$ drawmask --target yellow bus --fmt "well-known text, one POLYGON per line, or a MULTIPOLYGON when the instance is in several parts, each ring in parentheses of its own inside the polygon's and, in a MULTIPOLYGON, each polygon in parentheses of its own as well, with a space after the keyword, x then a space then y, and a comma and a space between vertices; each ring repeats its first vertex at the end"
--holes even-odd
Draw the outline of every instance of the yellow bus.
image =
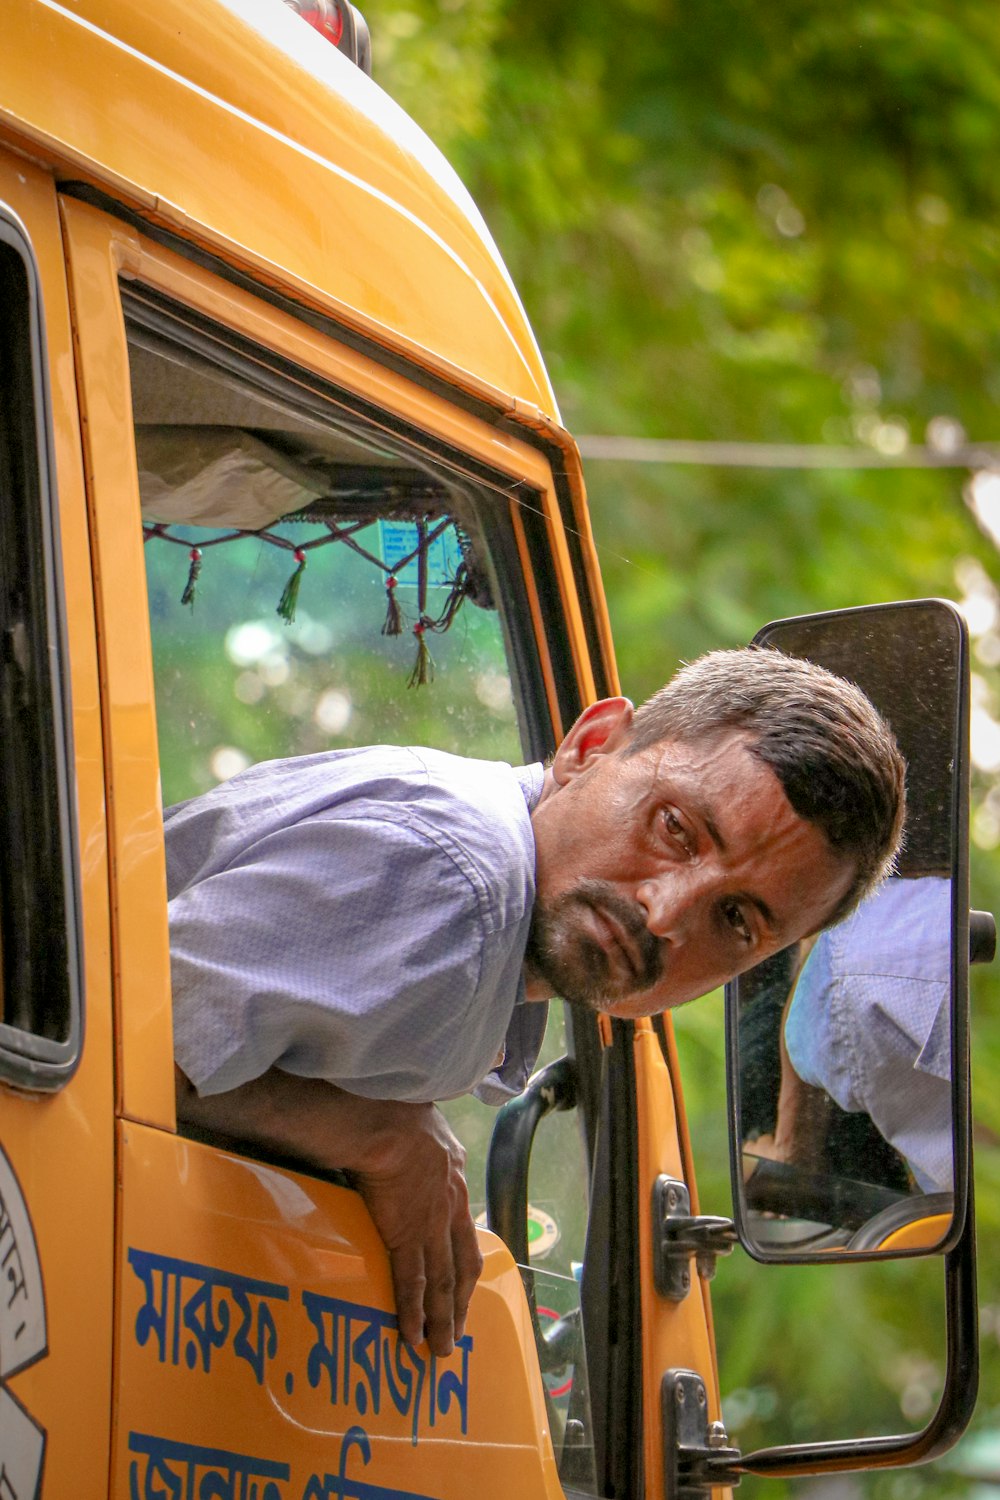
MULTIPOLYGON (((485 1264, 465 1335, 447 1360, 398 1339, 385 1254, 359 1198, 344 1182, 253 1154, 243 1143, 180 1134, 175 1113, 162 809, 264 758, 374 742, 417 743, 516 761, 546 757, 584 705, 618 686, 578 455, 511 279, 473 202, 434 146, 367 74, 364 21, 338 0, 297 11, 279 0, 6 0, 0 59, 0 480, 3 586, 2 1021, 0 1025, 0 1499, 417 1497, 421 1498, 702 1495, 733 1482, 742 1466, 721 1425, 708 1289, 711 1264, 735 1239, 729 1222, 700 1218, 670 1020, 609 1023, 552 1009, 542 1062, 548 1070, 492 1135, 493 1115, 470 1100, 448 1106, 468 1152, 485 1264)), ((811 1472, 929 1456, 958 1434, 966 1410, 911 1443, 748 1461, 762 1472, 811 1472)), ((963 1157, 952 1202, 928 1207, 906 1245, 944 1250, 957 1275, 972 1254, 963 1157)), ((952 1367, 971 1370, 968 1283, 955 1303, 952 1367)), ((961 639, 955 638, 956 725, 961 729, 961 639)))

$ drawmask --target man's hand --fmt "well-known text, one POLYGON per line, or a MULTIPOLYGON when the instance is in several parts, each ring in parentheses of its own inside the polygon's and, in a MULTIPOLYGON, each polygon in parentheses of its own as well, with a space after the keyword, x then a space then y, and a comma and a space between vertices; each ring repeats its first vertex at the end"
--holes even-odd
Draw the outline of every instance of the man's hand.
POLYGON ((320 1167, 347 1171, 357 1187, 388 1250, 401 1337, 417 1345, 425 1335, 434 1355, 448 1355, 463 1331, 467 1310, 482 1265, 464 1177, 465 1152, 434 1105, 363 1099, 320 1080, 298 1078, 275 1069, 233 1091, 201 1097, 177 1069, 177 1119, 255 1143, 320 1167))
POLYGON ((370 1165, 351 1174, 367 1204, 373 1220, 389 1252, 400 1330, 407 1342, 417 1344, 425 1333, 432 1351, 440 1356, 450 1353, 455 1339, 462 1335, 469 1303, 483 1263, 470 1213, 464 1172, 465 1152, 433 1105, 389 1105, 385 1125, 373 1133, 369 1155, 370 1165), (402 1112, 402 1119, 393 1117, 393 1110, 402 1112))

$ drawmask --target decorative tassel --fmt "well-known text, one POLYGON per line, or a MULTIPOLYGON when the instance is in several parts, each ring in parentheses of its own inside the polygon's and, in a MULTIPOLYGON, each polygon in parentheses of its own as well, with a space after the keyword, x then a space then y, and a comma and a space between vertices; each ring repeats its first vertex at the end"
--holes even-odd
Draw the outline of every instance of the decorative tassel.
POLYGON ((189 554, 190 564, 186 584, 180 600, 181 604, 189 606, 193 609, 196 595, 196 588, 202 566, 202 549, 193 546, 189 554))
POLYGON ((464 559, 459 564, 452 582, 442 613, 434 622, 434 628, 441 633, 446 632, 451 626, 469 591, 469 573, 464 559))
POLYGON ((413 630, 417 643, 417 655, 408 686, 413 687, 423 686, 433 679, 433 663, 426 640, 426 631, 434 625, 427 615, 428 568, 427 563, 427 553, 428 549, 426 520, 418 520, 417 525, 418 548, 417 553, 418 583, 418 620, 413 630))
POLYGON ((422 618, 413 628, 413 633, 417 641, 417 653, 415 663, 407 687, 417 687, 422 686, 433 680, 434 674, 433 660, 429 651, 426 640, 426 633, 427 625, 422 618))
POLYGON ((294 621, 301 579, 306 563, 305 552, 297 547, 294 552, 294 556, 297 566, 287 581, 276 611, 279 616, 290 626, 294 621))
POLYGON ((402 616, 396 596, 397 578, 390 573, 386 581, 386 589, 387 603, 386 614, 381 632, 383 636, 397 637, 402 633, 402 616))

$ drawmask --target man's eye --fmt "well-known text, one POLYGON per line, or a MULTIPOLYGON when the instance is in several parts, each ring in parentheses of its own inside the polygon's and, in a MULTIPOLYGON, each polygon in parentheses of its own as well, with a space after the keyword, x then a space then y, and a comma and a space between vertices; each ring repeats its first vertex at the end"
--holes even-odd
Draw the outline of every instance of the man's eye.
POLYGON ((694 844, 693 837, 676 812, 671 808, 664 808, 662 816, 662 825, 669 839, 680 846, 684 852, 689 854, 693 852, 694 844))
POLYGON ((748 946, 753 943, 753 933, 745 917, 741 906, 734 902, 725 904, 723 910, 726 922, 742 943, 748 946))

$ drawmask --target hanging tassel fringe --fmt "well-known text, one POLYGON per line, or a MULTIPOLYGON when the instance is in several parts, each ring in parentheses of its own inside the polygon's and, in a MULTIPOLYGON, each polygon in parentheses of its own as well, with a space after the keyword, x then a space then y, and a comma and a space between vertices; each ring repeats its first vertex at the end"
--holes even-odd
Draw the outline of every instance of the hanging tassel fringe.
POLYGON ((434 625, 427 615, 428 563, 427 525, 426 520, 419 520, 417 524, 418 549, 417 554, 418 582, 418 620, 413 630, 417 643, 417 655, 408 686, 415 687, 423 686, 433 679, 433 663, 426 640, 426 631, 434 625))
POLYGON ((190 550, 189 557, 190 561, 187 579, 180 601, 183 606, 190 606, 193 611, 196 593, 196 588, 202 566, 202 550, 196 546, 190 550))
POLYGON ((422 620, 414 626, 413 633, 417 641, 417 653, 413 669, 407 685, 411 688, 423 686, 433 680, 434 674, 433 660, 430 654, 426 639, 427 624, 422 620))
POLYGON ((276 611, 279 616, 290 626, 294 621, 301 579, 306 563, 305 553, 300 549, 295 549, 294 556, 297 566, 287 581, 276 611))
MULTIPOLYGON (((447 594, 440 615, 430 614, 427 603, 431 586, 430 549, 449 523, 436 515, 430 520, 426 514, 415 521, 417 538, 414 550, 394 564, 395 570, 416 562, 416 608, 404 612, 398 601, 399 580, 383 557, 367 551, 353 536, 370 523, 366 520, 344 525, 325 519, 326 534, 294 547, 282 536, 264 529, 254 532, 235 530, 209 538, 203 545, 213 546, 251 536, 293 552, 295 566, 287 580, 275 611, 287 625, 294 625, 302 576, 310 549, 340 541, 380 570, 387 600, 381 635, 395 638, 407 633, 414 613, 418 622, 412 627, 417 651, 407 686, 421 688, 435 679, 435 665, 429 649, 429 633, 448 631, 467 599, 484 608, 493 608, 487 576, 479 569, 471 543, 459 527, 455 528, 461 555, 453 575, 447 582, 447 594)), ((203 563, 203 547, 190 546, 190 538, 175 534, 165 522, 143 526, 143 541, 164 540, 188 548, 189 566, 180 604, 194 609, 203 563)), ((287 518, 308 521, 315 519, 306 509, 298 516, 287 518)), ((435 575, 433 587, 438 589, 443 581, 435 575)))
POLYGON ((458 565, 451 587, 441 614, 434 623, 434 629, 440 633, 446 632, 451 626, 469 592, 469 572, 464 560, 458 565))
POLYGON ((400 609, 396 596, 397 580, 391 573, 386 580, 386 589, 387 603, 386 614, 381 633, 384 636, 396 637, 402 634, 402 618, 400 609))

